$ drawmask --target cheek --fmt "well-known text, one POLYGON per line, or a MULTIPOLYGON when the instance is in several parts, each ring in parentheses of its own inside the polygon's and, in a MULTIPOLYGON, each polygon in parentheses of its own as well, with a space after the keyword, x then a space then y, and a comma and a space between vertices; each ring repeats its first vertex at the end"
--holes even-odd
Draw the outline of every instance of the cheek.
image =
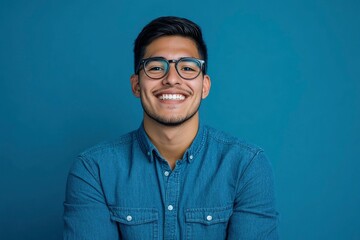
POLYGON ((148 94, 151 88, 151 85, 147 84, 149 83, 145 84, 142 82, 141 81, 139 85, 140 91, 142 94, 148 94))
POLYGON ((193 87, 195 93, 201 95, 202 95, 203 91, 203 85, 200 83, 194 86, 193 87))
POLYGON ((150 86, 146 85, 140 85, 140 95, 142 99, 145 99, 149 100, 153 97, 155 96, 152 93, 152 88, 150 86))

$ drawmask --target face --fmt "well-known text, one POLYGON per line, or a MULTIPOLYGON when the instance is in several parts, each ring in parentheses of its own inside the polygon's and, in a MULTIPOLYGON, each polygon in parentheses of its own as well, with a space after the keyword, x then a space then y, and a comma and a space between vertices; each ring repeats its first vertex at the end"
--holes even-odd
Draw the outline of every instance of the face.
MULTIPOLYGON (((198 110, 202 99, 206 98, 210 89, 210 79, 208 75, 200 74, 197 78, 190 80, 182 79, 178 74, 175 68, 175 64, 171 62, 168 74, 163 78, 155 80, 150 78, 145 74, 143 68, 138 75, 131 76, 131 83, 133 92, 135 96, 140 97, 142 106, 144 111, 144 121, 154 121, 163 125, 170 126, 177 126, 195 117, 198 118, 198 110)), ((200 58, 195 42, 188 38, 177 36, 165 36, 157 39, 148 45, 143 58, 158 57, 162 57, 168 60, 176 60, 182 57, 189 57, 200 58)))

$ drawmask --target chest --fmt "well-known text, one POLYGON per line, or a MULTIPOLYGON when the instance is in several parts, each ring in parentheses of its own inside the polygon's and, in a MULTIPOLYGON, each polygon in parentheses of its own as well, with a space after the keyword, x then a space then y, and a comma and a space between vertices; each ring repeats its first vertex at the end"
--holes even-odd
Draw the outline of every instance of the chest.
POLYGON ((177 165, 173 171, 165 163, 157 162, 152 162, 145 167, 141 166, 132 168, 114 175, 105 182, 104 193, 107 199, 112 219, 118 224, 120 234, 126 239, 133 239, 129 236, 139 236, 139 239, 205 239, 224 239, 226 235, 226 228, 232 213, 232 208, 235 195, 236 179, 225 169, 193 164, 185 162, 177 165))

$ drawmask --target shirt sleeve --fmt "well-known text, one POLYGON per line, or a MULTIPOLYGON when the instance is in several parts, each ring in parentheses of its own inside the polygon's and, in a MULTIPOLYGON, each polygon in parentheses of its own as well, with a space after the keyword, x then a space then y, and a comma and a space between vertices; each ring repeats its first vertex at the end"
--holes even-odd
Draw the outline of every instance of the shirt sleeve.
POLYGON ((275 207, 274 178, 271 166, 268 160, 262 151, 259 151, 252 159, 240 177, 234 206, 234 212, 230 219, 228 227, 228 240, 242 239, 251 240, 275 240, 279 239, 278 232, 278 214, 275 207))
POLYGON ((68 176, 66 190, 66 195, 64 205, 64 226, 63 237, 68 240, 77 239, 91 240, 106 239, 119 239, 119 235, 116 224, 110 220, 110 213, 105 200, 99 178, 99 174, 95 164, 81 157, 74 162, 74 163, 68 176))

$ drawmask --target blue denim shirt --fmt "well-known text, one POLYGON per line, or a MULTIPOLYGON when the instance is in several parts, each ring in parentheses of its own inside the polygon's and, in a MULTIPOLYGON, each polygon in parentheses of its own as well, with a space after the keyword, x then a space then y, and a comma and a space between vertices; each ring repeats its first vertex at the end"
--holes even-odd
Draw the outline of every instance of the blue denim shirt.
POLYGON ((64 239, 92 239, 97 240, 124 239, 128 240, 135 239, 204 239, 208 240, 233 239, 278 239, 278 215, 275 208, 273 174, 269 163, 262 150, 214 129, 200 124, 198 132, 193 142, 173 170, 150 141, 142 125, 138 130, 127 134, 115 141, 100 144, 82 153, 72 167, 68 177, 64 215, 64 239))

